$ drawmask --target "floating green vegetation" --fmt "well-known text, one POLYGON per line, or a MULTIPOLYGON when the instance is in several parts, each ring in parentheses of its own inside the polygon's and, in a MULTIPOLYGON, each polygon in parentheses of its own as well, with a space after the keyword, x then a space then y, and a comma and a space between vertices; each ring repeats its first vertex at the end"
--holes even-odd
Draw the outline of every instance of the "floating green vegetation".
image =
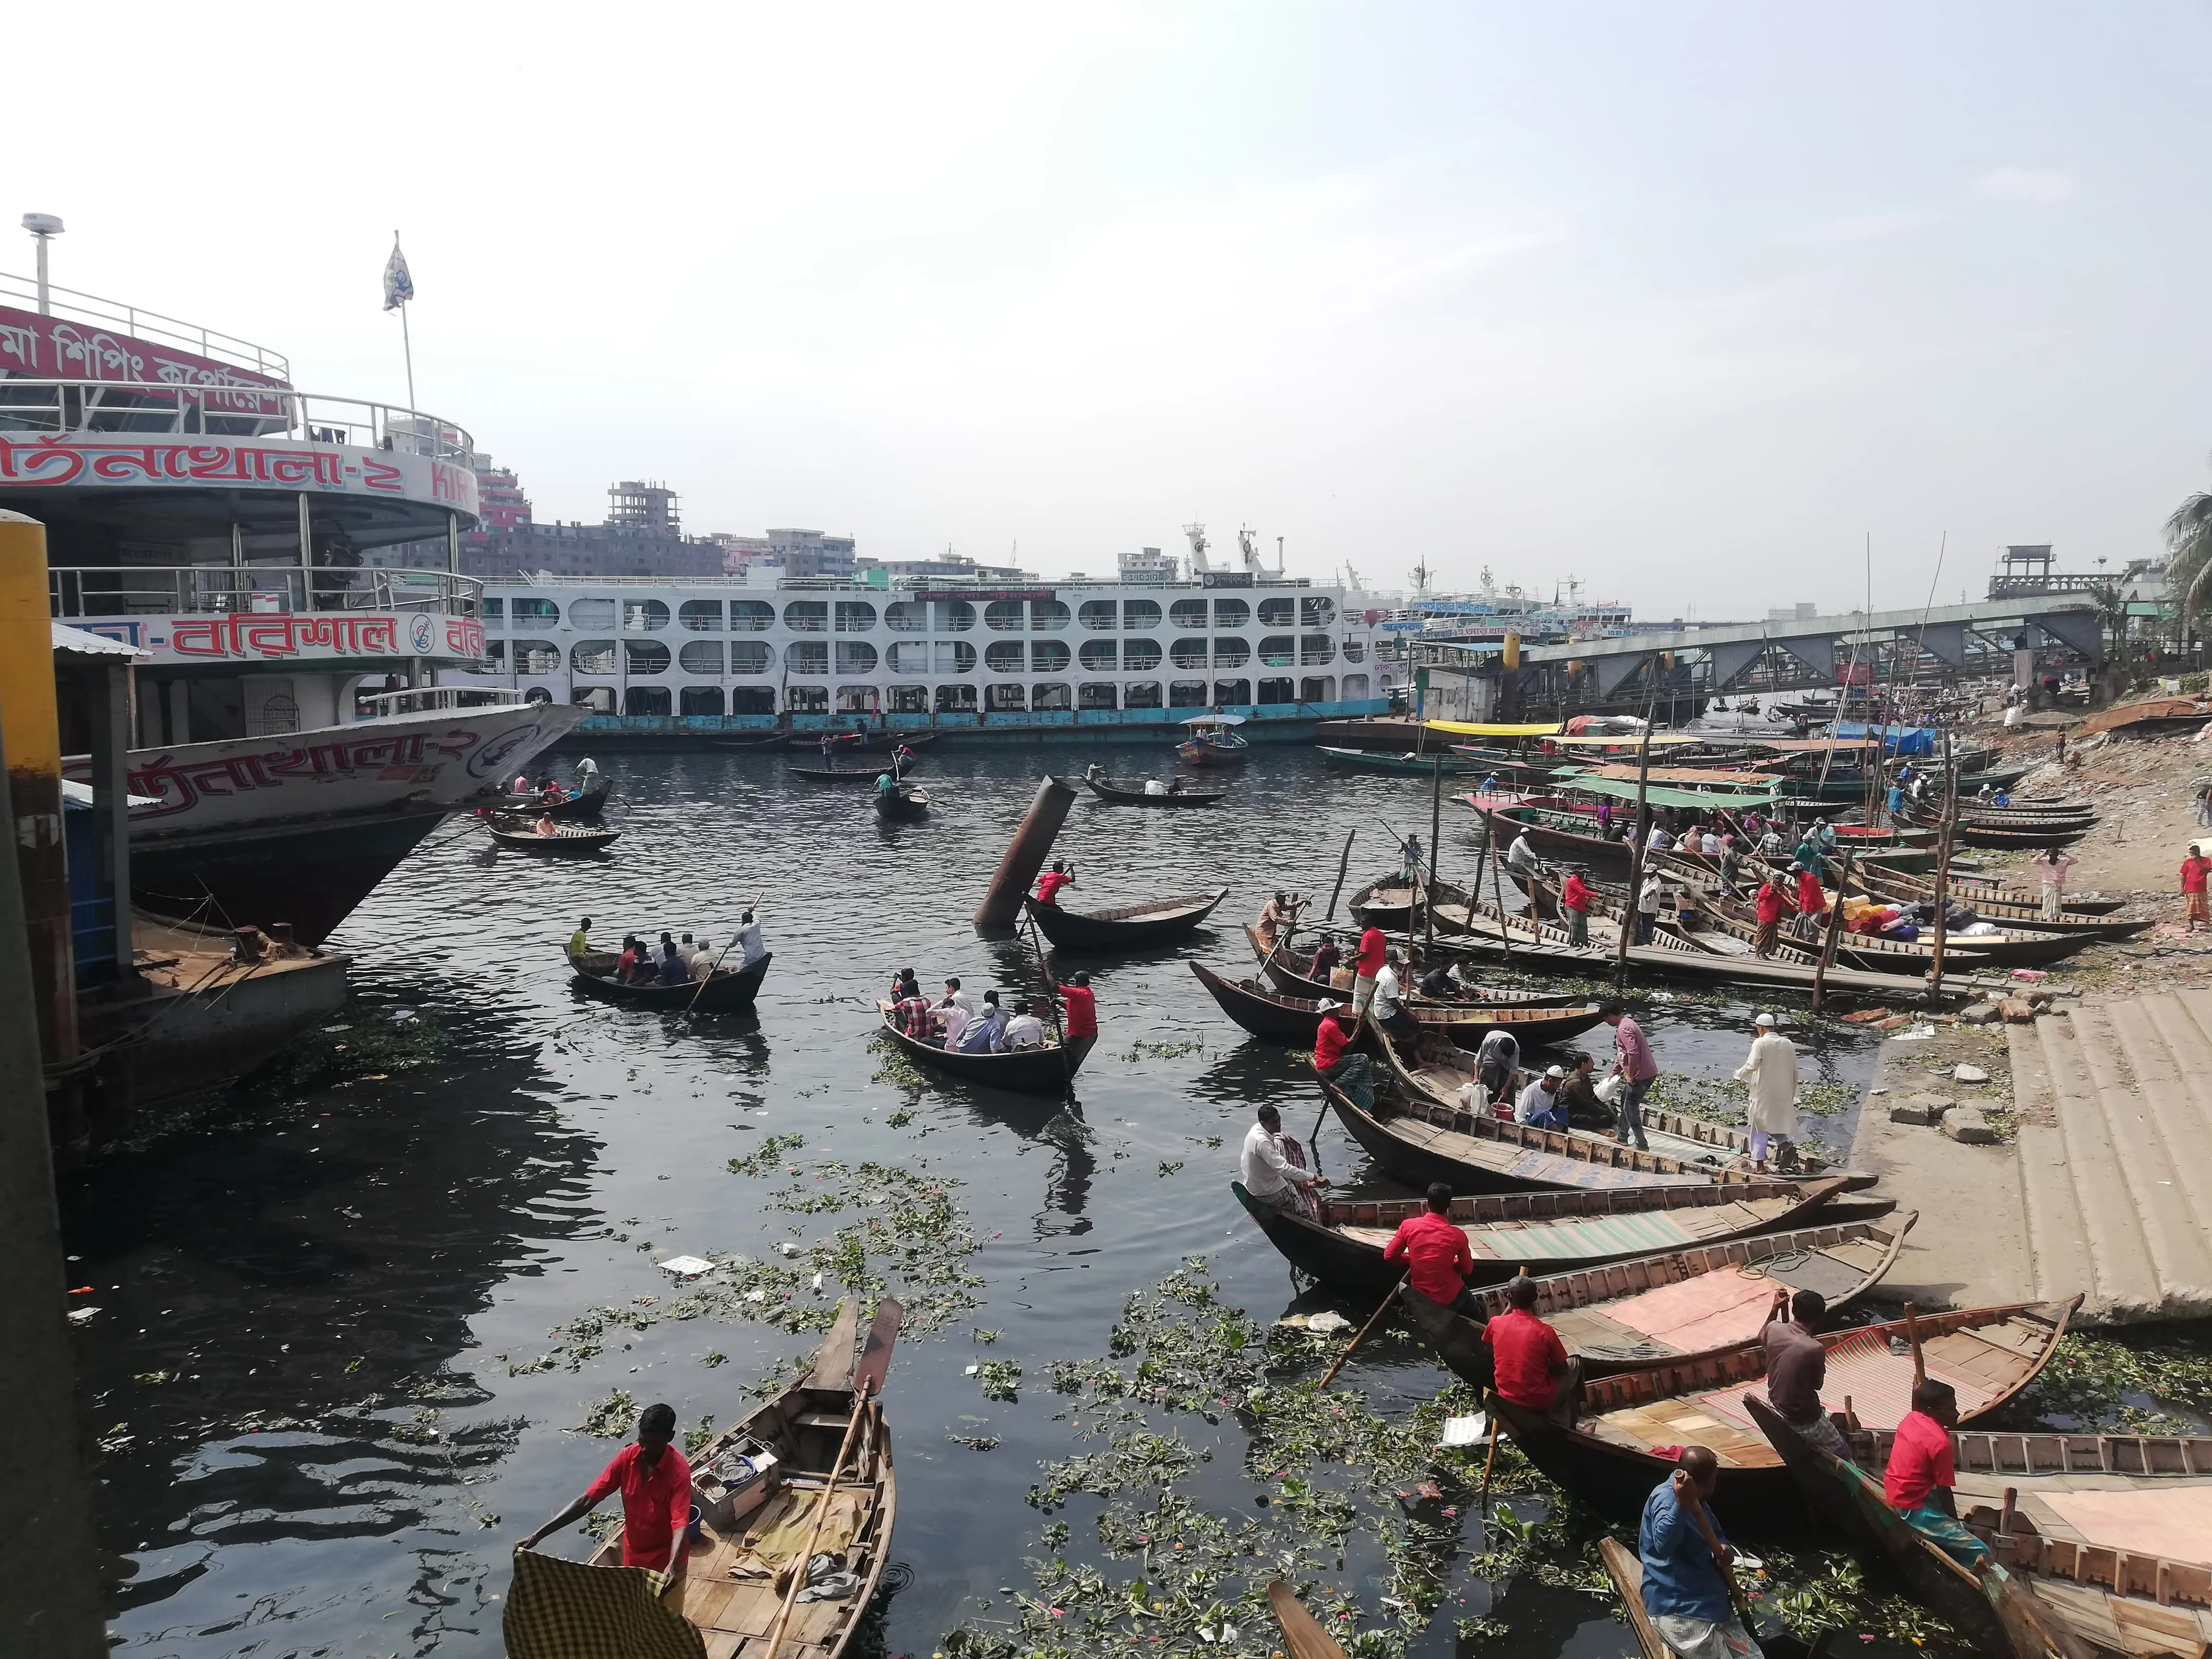
POLYGON ((785 1164, 789 1154, 803 1147, 805 1143, 804 1134, 781 1135, 771 1133, 762 1141, 750 1155, 730 1159, 726 1166, 730 1173, 757 1176, 770 1174, 785 1164))
POLYGON ((871 1084, 885 1084, 896 1087, 921 1087, 930 1080, 900 1047, 881 1030, 870 1039, 870 1046, 877 1054, 877 1065, 870 1079, 871 1084))
POLYGON ((1203 1041, 1194 1039, 1174 1042, 1137 1041, 1121 1058, 1126 1062, 1135 1062, 1147 1058, 1175 1059, 1204 1052, 1203 1041))
POLYGON ((598 1437, 613 1438, 628 1437, 636 1419, 638 1409, 630 1393, 623 1389, 617 1389, 588 1408, 582 1422, 576 1425, 580 1431, 598 1437))
POLYGON ((982 1243, 952 1194, 958 1182, 870 1161, 854 1167, 830 1159, 805 1167, 781 1164, 801 1139, 772 1137, 749 1160, 744 1173, 763 1174, 776 1164, 804 1177, 769 1194, 763 1209, 799 1216, 858 1212, 833 1233, 769 1259, 718 1253, 708 1255, 714 1269, 667 1297, 644 1295, 625 1304, 591 1307, 552 1330, 556 1346, 533 1359, 508 1361, 510 1376, 562 1367, 574 1370, 629 1334, 642 1334, 663 1322, 705 1318, 763 1323, 793 1334, 827 1329, 842 1291, 872 1298, 895 1294, 904 1306, 903 1330, 918 1335, 942 1328, 980 1305, 976 1293, 985 1282, 964 1266, 982 1243))
MULTIPOLYGON (((1354 1659, 1399 1659, 1471 1576, 1500 1594, 1519 1576, 1556 1588, 1592 1589, 1606 1583, 1594 1548, 1603 1527, 1534 1471, 1509 1439, 1497 1445, 1488 1522, 1476 1512, 1487 1447, 1441 1448, 1444 1419, 1479 1409, 1466 1385, 1451 1381, 1435 1399, 1381 1416, 1352 1391, 1319 1392, 1317 1382, 1339 1343, 1298 1329, 1264 1324, 1223 1302, 1202 1259, 1193 1258, 1153 1289, 1132 1294, 1100 1359, 1051 1361, 1045 1369, 1073 1434, 1090 1449, 1042 1464, 1028 1500, 1046 1519, 1029 1563, 1034 1591, 1014 1595, 1004 1617, 973 1617, 944 1639, 945 1659, 1105 1659, 1138 1644, 1179 1656, 1272 1655, 1280 1650, 1264 1587, 1282 1577, 1354 1659), (1217 1514, 1187 1486, 1222 1496, 1220 1462, 1239 1470, 1252 1507, 1217 1514), (1079 1545, 1060 1511, 1079 1503, 1095 1512, 1096 1548, 1079 1545), (1366 1609, 1342 1585, 1380 1582, 1378 1607, 1366 1609)), ((1875 1602, 1858 1581, 1826 1564, 1818 1578, 1770 1569, 1768 1606, 1797 1626, 1915 1634, 1937 1627, 1905 1603, 1875 1602)), ((1510 1626, 1495 1616, 1456 1620, 1457 1633, 1469 1641, 1504 1636, 1510 1626)))
POLYGON ((446 1053, 449 1036, 437 1023, 415 1013, 355 1005, 325 1027, 312 1030, 295 1038, 258 1073, 255 1080, 281 1090, 307 1090, 365 1079, 377 1079, 433 1064, 446 1053))
POLYGON ((2203 1433, 2212 1413, 2212 1328, 2201 1326, 2132 1332, 2126 1342, 2081 1332, 2069 1332, 2036 1379, 2002 1409, 1995 1421, 2005 1426, 2143 1434, 2203 1433))

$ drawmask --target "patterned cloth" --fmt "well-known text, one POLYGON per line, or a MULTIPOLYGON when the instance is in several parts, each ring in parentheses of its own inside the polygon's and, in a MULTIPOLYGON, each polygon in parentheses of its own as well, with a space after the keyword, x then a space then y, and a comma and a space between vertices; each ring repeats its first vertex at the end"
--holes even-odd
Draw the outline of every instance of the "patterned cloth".
POLYGON ((1902 1519, 1961 1565, 1972 1571, 1976 1562, 1990 1555, 1990 1548, 1960 1522, 1928 1504, 1899 1512, 1902 1519))
POLYGON ((658 1599, 667 1580, 660 1574, 634 1567, 597 1566, 520 1548, 515 1552, 514 1577, 501 1617, 507 1659, 705 1659, 705 1646, 698 1630, 658 1599))
POLYGON ((1721 1623, 1679 1615, 1652 1615, 1653 1626, 1678 1659, 1763 1659, 1763 1651, 1734 1616, 1721 1623))

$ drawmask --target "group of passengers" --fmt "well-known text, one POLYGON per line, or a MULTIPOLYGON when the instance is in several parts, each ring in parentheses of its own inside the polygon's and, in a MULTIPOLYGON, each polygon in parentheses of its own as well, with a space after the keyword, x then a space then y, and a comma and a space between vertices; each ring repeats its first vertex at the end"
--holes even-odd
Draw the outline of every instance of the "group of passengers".
MULTIPOLYGON (((1006 1053, 1045 1047, 1048 1035, 1044 1019, 1052 1011, 1046 998, 1012 997, 1004 1003, 997 990, 985 991, 980 1006, 964 991, 957 976, 945 979, 943 996, 933 1001, 921 991, 914 969, 902 969, 891 984, 888 1018, 897 1030, 917 1042, 953 1052, 980 1054, 1006 1053)), ((1050 995, 1065 1004, 1067 1043, 1086 1048, 1097 1034, 1096 1004, 1087 974, 1078 972, 1065 984, 1048 981, 1050 995)))
MULTIPOLYGON (((617 983, 634 986, 672 985, 706 981, 720 968, 739 972, 758 961, 766 952, 762 930, 752 907, 744 911, 739 926, 726 945, 717 948, 705 933, 685 932, 678 938, 664 930, 654 945, 634 933, 625 935, 612 976, 617 983)), ((584 916, 568 944, 568 955, 580 969, 590 952, 587 936, 592 919, 584 916)))

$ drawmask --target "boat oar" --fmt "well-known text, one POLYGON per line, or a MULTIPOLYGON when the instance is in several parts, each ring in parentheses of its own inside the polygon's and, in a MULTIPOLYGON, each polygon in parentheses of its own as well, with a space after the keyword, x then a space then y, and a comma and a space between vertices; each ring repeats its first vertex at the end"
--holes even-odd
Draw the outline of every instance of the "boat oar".
MULTIPOLYGON (((700 981, 693 998, 685 1006, 685 1014, 689 1016, 715 973, 720 971, 721 963, 728 951, 737 942, 738 933, 733 933, 732 937, 717 955, 707 979, 700 981)), ((755 899, 744 914, 751 914, 758 908, 760 896, 757 894, 755 899)))
POLYGON ((1478 1507, 1480 1511, 1486 1516, 1488 1510, 1487 1501, 1492 1482, 1499 1431, 1499 1424, 1493 1395, 1486 1390, 1485 1400, 1489 1413, 1488 1444, 1478 1507))
POLYGON ((1914 1383, 1916 1388, 1926 1379, 1924 1359, 1914 1304, 1907 1301, 1904 1305, 1904 1317, 1913 1366, 1914 1383))
POLYGON ((1374 1313, 1331 1365, 1322 1379, 1317 1391, 1325 1392, 1335 1375, 1396 1299, 1400 1286, 1403 1285, 1410 1273, 1410 1267, 1401 1276, 1374 1313))
POLYGON ((1063 1060, 1064 1084, 1068 1094, 1073 1095, 1073 1058, 1069 1052, 1061 1018, 1060 997, 1039 939, 1033 915, 1025 915, 1024 918, 1047 989, 1047 998, 1053 1017, 1054 1032, 1063 1060))
POLYGON ((838 1478, 851 1444, 884 1376, 902 1314, 902 1304, 888 1299, 879 1304, 878 1316, 852 1380, 854 1404, 837 1453, 830 1464, 805 1546, 792 1561, 792 1580, 776 1619, 765 1639, 764 1659, 773 1659, 794 1607, 798 1594, 806 1583, 808 1565, 835 1500, 838 1478))
POLYGON ((1754 1627, 1754 1621, 1745 1595, 1730 1565, 1723 1565, 1721 1559, 1723 1547, 1696 1488, 1695 1482, 1685 1474, 1680 1492, 1708 1547, 1727 1588, 1730 1601, 1747 1632, 1754 1627))

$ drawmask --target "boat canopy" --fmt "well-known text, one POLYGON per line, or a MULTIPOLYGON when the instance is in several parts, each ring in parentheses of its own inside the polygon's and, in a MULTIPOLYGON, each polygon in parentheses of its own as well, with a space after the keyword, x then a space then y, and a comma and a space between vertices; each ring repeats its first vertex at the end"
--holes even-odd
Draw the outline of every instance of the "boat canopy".
MULTIPOLYGON (((1777 784, 1778 774, 1746 770, 1735 771, 1688 768, 1655 767, 1649 769, 1650 781, 1666 785, 1718 789, 1731 792, 1771 792, 1777 784)), ((1573 774, 1569 781, 1577 782, 1590 777, 1634 784, 1640 770, 1637 766, 1616 763, 1573 774)))
POLYGON ((1189 718, 1179 722, 1188 726, 1233 726, 1245 723, 1246 716, 1226 714, 1206 714, 1189 718))
POLYGON ((1485 723, 1439 720, 1425 721, 1427 730, 1469 736, 1498 738, 1545 738, 1556 736, 1561 730, 1559 722, 1540 723, 1485 723))
POLYGON ((1936 747, 1937 734, 1933 729, 1925 727, 1874 726, 1838 722, 1832 728, 1838 738, 1846 739, 1880 738, 1889 751, 1902 756, 1924 756, 1932 754, 1936 747))
MULTIPOLYGON (((1785 798, 1772 791, 1736 791, 1720 793, 1654 786, 1644 792, 1650 805, 1704 810, 1760 807, 1776 805, 1785 798)), ((1633 803, 1638 799, 1638 787, 1635 782, 1586 775, 1561 781, 1559 787, 1604 795, 1633 803)))

